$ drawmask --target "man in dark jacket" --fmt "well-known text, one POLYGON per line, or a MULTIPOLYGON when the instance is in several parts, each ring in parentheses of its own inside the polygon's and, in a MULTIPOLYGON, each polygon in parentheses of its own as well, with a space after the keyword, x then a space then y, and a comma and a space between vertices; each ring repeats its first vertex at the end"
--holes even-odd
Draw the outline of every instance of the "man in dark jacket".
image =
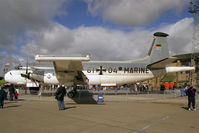
POLYGON ((188 110, 191 110, 190 106, 191 108, 191 103, 192 105, 193 110, 196 110, 195 105, 195 95, 196 89, 195 89, 191 86, 190 85, 187 91, 188 99, 188 110))
POLYGON ((0 105, 3 109, 4 103, 4 101, 6 97, 5 98, 6 94, 6 92, 2 89, 4 88, 0 88, 0 105))
POLYGON ((12 101, 13 101, 13 99, 15 92, 14 85, 10 85, 9 90, 9 100, 12 101))
POLYGON ((58 103, 59 110, 64 110, 65 109, 64 102, 64 97, 66 94, 66 90, 64 86, 60 86, 57 90, 55 94, 55 98, 57 99, 58 103))

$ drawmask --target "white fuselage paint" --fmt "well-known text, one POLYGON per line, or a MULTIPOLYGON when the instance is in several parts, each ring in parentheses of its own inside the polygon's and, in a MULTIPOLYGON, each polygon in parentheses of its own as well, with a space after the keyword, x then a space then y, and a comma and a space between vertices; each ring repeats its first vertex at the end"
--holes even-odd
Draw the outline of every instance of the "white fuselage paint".
POLYGON ((21 76, 21 74, 25 74, 27 72, 24 70, 12 70, 8 72, 4 75, 4 80, 9 83, 20 85, 24 85, 28 83, 32 83, 32 81, 28 79, 21 76))
POLYGON ((59 83, 59 82, 56 77, 57 76, 52 73, 45 73, 44 76, 44 83, 47 84, 58 85, 59 83))
MULTIPOLYGON (((83 71, 83 72, 86 76, 88 80, 88 84, 93 85, 99 85, 106 84, 107 86, 110 85, 120 85, 133 83, 149 79, 155 77, 154 72, 152 73, 150 70, 146 73, 126 73, 123 71, 119 71, 116 73, 112 73, 104 72, 103 75, 99 75, 99 72, 94 71, 93 73, 88 73, 87 71, 83 71)), ((20 84, 18 85, 25 84, 33 82, 32 81, 28 79, 21 76, 22 73, 25 74, 25 70, 13 70, 8 72, 7 72, 4 77, 7 82, 14 84, 20 84)), ((46 73, 44 73, 44 75, 43 80, 44 84, 51 84, 53 85, 60 84, 55 74, 50 72, 46 73)), ((159 75, 161 72, 162 71, 158 71, 159 75)))
MULTIPOLYGON (((113 86, 117 86, 125 84, 129 84, 133 83, 150 79, 161 75, 169 72, 173 72, 186 71, 195 70, 195 68, 193 67, 166 67, 166 69, 150 70, 148 69, 147 71, 143 72, 118 71, 116 72, 111 73, 107 71, 106 72, 102 72, 101 76, 99 72, 100 71, 94 71, 90 72, 87 70, 82 71, 86 77, 87 77, 88 81, 87 83, 91 85, 100 85, 113 86)), ((4 77, 5 81, 13 84, 24 85, 31 84, 35 83, 33 81, 23 77, 20 75, 26 73, 26 70, 12 70, 8 72, 7 72, 4 77)), ((42 75, 33 75, 35 80, 36 80, 42 79, 41 83, 42 82, 45 84, 57 85, 60 84, 54 72, 51 72, 47 71, 49 72, 44 72, 44 76, 42 75)), ((32 72, 30 69, 29 72, 32 72)), ((67 80, 66 83, 67 85, 67 80)))
POLYGON ((98 84, 107 84, 107 85, 111 84, 120 85, 133 83, 145 80, 150 79, 154 77, 154 74, 150 71, 147 72, 149 73, 129 73, 119 72, 115 74, 103 73, 103 75, 99 75, 98 73, 100 72, 95 72, 91 74, 86 71, 83 71, 83 72, 87 77, 90 85, 91 83, 91 85, 98 84))

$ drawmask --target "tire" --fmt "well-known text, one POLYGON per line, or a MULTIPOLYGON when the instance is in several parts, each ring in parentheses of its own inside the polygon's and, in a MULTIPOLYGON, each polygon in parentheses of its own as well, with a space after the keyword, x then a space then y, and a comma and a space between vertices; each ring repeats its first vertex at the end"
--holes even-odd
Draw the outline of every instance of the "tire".
POLYGON ((67 94, 69 98, 74 98, 75 96, 74 92, 72 91, 68 93, 67 94))

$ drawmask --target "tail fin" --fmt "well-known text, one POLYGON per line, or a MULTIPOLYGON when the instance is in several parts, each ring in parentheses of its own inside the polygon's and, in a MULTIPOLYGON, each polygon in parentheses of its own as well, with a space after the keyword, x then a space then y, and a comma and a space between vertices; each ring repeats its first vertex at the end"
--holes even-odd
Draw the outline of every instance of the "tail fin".
POLYGON ((152 43, 152 45, 148 53, 148 55, 150 58, 150 64, 152 64, 163 60, 169 57, 169 54, 167 42, 167 38, 168 34, 160 32, 156 32, 155 34, 154 32, 154 39, 152 43))

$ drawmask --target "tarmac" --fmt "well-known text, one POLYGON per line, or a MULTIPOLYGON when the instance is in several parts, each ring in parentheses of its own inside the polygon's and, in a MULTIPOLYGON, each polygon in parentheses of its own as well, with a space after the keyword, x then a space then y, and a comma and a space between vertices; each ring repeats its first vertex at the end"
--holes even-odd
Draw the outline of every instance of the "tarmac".
MULTIPOLYGON (((0 110, 0 133, 56 133, 54 132, 61 133, 161 133, 199 133, 199 110, 193 111, 187 111, 187 97, 166 97, 163 95, 155 94, 143 95, 113 95, 109 96, 105 95, 103 103, 91 102, 83 97, 78 97, 79 104, 68 98, 65 98, 65 103, 66 109, 61 111, 58 110, 57 103, 53 96, 44 97, 40 97, 33 95, 21 95, 19 100, 15 101, 5 101, 5 108, 0 110)), ((197 94, 196 99, 197 107, 199 107, 199 97, 197 94)), ((97 101, 97 96, 93 96, 93 101, 97 101)))

